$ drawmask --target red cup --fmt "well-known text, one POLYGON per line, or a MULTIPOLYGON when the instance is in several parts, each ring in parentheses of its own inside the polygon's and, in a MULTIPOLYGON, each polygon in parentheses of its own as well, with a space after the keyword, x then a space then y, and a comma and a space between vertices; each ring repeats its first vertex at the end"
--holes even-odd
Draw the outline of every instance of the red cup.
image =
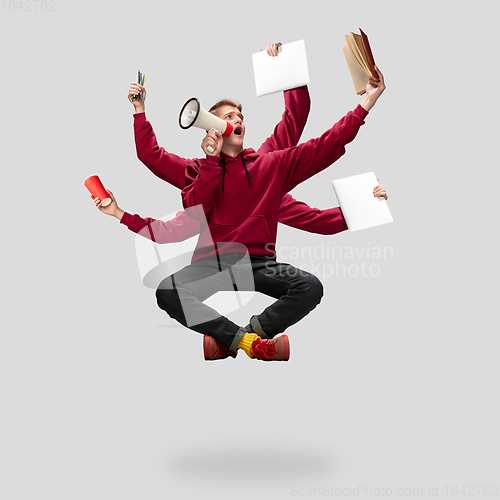
POLYGON ((84 184, 93 196, 100 199, 102 203, 101 203, 104 207, 109 205, 112 201, 104 187, 101 181, 97 175, 94 175, 87 178, 84 182, 84 184))

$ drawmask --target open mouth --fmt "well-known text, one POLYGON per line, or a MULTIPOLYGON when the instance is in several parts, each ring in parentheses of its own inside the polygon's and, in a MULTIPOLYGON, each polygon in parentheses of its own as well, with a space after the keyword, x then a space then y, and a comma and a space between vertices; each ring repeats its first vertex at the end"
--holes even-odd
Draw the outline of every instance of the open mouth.
POLYGON ((241 127, 237 127, 235 128, 233 133, 236 135, 240 136, 242 133, 242 129, 241 127))

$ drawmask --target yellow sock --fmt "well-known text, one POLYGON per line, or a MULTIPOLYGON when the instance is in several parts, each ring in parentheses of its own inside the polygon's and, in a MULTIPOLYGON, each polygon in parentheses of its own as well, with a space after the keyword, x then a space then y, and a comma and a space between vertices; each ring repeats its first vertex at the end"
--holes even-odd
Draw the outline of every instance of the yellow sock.
POLYGON ((244 333, 244 334, 238 345, 238 349, 243 349, 248 356, 251 357, 252 353, 252 346, 255 340, 260 338, 257 334, 253 333, 244 333))

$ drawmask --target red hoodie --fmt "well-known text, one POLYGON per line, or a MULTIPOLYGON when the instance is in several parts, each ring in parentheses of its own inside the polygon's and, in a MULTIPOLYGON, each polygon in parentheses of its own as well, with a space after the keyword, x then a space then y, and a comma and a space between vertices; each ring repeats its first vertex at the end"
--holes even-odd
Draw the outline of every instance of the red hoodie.
MULTIPOLYGON (((134 133, 138 158, 158 177, 180 189, 184 188, 185 172, 188 164, 192 161, 168 152, 158 145, 151 123, 146 119, 145 113, 134 114, 134 133)), ((306 123, 310 107, 309 89, 305 86, 284 92, 285 110, 281 120, 275 128, 273 133, 258 150, 257 154, 261 155, 276 150, 296 146, 306 123)), ((279 222, 295 228, 319 234, 334 234, 348 229, 339 207, 323 210, 313 208, 302 202, 295 200, 290 194, 286 194, 283 198, 279 214, 279 222)), ((120 221, 132 231, 139 233, 145 226, 149 226, 148 231, 141 232, 142 236, 149 237, 158 243, 168 243, 182 240, 199 233, 199 224, 195 224, 182 212, 176 218, 166 222, 149 218, 143 219, 137 214, 133 215, 126 213, 120 221)))
POLYGON ((279 209, 283 198, 286 193, 305 180, 328 167, 345 153, 345 146, 354 139, 367 114, 359 104, 354 111, 350 112, 320 137, 291 148, 259 155, 252 149, 246 149, 235 158, 224 154, 193 160, 187 167, 185 185, 182 194, 184 208, 197 207, 188 214, 202 222, 206 216, 207 224, 202 224, 200 236, 193 257, 193 262, 200 258, 215 255, 214 244, 237 243, 245 246, 250 254, 274 258, 279 209))

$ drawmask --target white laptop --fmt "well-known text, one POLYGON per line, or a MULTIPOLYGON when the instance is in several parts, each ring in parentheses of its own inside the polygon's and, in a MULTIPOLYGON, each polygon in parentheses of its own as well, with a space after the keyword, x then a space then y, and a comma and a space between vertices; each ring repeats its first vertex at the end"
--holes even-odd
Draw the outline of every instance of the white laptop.
POLYGON ((393 221, 387 202, 384 198, 378 198, 373 195, 373 190, 378 184, 377 178, 373 172, 370 172, 332 181, 334 189, 349 230, 355 231, 389 223, 393 221))
POLYGON ((281 45, 277 56, 273 57, 268 55, 265 50, 252 54, 256 91, 257 96, 261 96, 294 88, 309 84, 309 76, 304 39, 298 41, 281 45))

